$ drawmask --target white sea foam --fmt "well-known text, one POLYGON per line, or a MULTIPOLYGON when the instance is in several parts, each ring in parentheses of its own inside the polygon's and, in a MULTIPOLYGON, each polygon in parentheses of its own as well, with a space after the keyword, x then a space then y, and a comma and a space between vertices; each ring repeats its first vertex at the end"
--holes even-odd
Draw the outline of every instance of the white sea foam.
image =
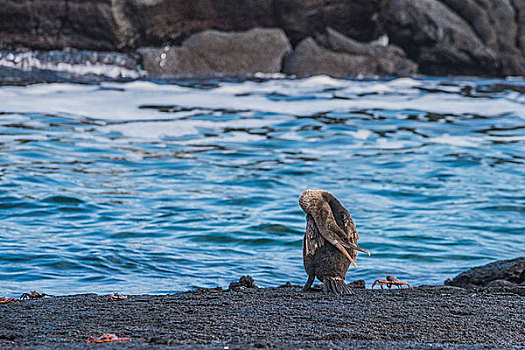
POLYGON ((35 56, 34 52, 0 54, 0 66, 5 67, 19 69, 24 71, 41 70, 46 70, 70 73, 76 75, 85 75, 90 74, 109 77, 112 78, 127 78, 136 79, 146 75, 145 71, 135 70, 109 64, 93 63, 87 61, 83 64, 74 64, 61 62, 57 63, 51 62, 44 62, 35 56))
POLYGON ((483 141, 483 139, 479 137, 465 136, 453 136, 448 134, 444 134, 437 137, 430 138, 429 141, 434 143, 445 144, 454 146, 467 147, 476 147, 480 146, 483 141))
POLYGON ((354 138, 362 140, 366 140, 372 133, 370 130, 362 129, 359 130, 355 132, 349 132, 354 138))
MULTIPOLYGON (((485 116, 496 116, 508 113, 525 119, 525 105, 515 98, 468 98, 458 94, 436 93, 423 93, 415 87, 431 85, 432 81, 422 81, 406 78, 384 82, 340 80, 322 76, 305 79, 293 79, 271 80, 263 82, 221 83, 218 88, 202 89, 171 84, 157 84, 150 82, 139 81, 128 83, 106 83, 99 85, 55 84, 39 84, 22 87, 0 87, 0 111, 19 113, 35 112, 94 119, 103 132, 115 131, 130 137, 157 137, 187 135, 197 132, 197 128, 241 127, 244 123, 249 123, 249 127, 261 127, 285 121, 298 115, 303 116, 315 115, 326 111, 345 113, 360 110, 372 110, 383 109, 393 111, 392 117, 406 118, 406 110, 454 115, 477 114, 485 116), (233 110, 243 117, 230 122, 203 120, 193 117, 197 115, 223 115, 222 110, 233 110), (166 113, 154 108, 138 108, 145 105, 175 106, 174 111, 166 113), (325 87, 332 87, 350 99, 333 99, 333 91, 325 87), (270 99, 267 95, 274 93, 295 97, 293 99, 270 99), (134 123, 104 125, 112 121, 141 121, 142 124, 134 123), (147 123, 151 119, 167 121, 162 123, 147 123), (258 119, 253 117, 261 113, 270 114, 258 119), (389 97, 376 95, 389 92, 389 97), (177 107, 190 110, 177 111, 177 107), (303 96, 316 98, 299 99, 303 96)), ((464 144, 478 144, 475 140, 456 140, 443 136, 432 141, 437 142, 460 142, 464 144)), ((351 134, 354 138, 366 140, 370 135, 369 131, 360 130, 351 134)))
MULTIPOLYGON (((120 133, 127 138, 144 139, 161 139, 167 137, 176 137, 199 134, 199 129, 207 129, 217 131, 221 131, 228 128, 257 128, 272 125, 283 121, 279 119, 235 119, 237 120, 225 121, 193 120, 187 120, 147 122, 133 122, 121 124, 115 124, 99 127, 98 130, 103 133, 115 132, 120 133)), ((232 142, 256 141, 262 138, 256 135, 246 136, 249 134, 237 132, 223 134, 220 138, 220 140, 232 142)), ((213 138, 205 138, 207 143, 213 138)), ((195 143, 196 141, 190 142, 195 143)))
POLYGON ((408 146, 405 142, 401 141, 393 141, 386 138, 379 138, 377 141, 377 147, 383 149, 400 149, 408 146))

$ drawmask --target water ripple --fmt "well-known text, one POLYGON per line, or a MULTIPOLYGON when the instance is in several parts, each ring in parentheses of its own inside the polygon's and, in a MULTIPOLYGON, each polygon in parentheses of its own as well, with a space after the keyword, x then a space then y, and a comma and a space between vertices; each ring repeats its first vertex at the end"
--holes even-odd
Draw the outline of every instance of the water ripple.
POLYGON ((146 82, 95 85, 51 84, 0 88, 0 278, 3 282, 0 295, 15 295, 34 288, 50 293, 110 292, 117 290, 128 293, 166 293, 198 287, 225 286, 242 274, 251 274, 259 285, 272 286, 285 282, 302 283, 307 279, 302 266, 302 242, 305 220, 296 198, 307 187, 331 190, 352 213, 360 234, 360 245, 373 252, 371 257, 359 255, 359 268, 349 270, 348 279, 365 279, 368 283, 389 273, 415 284, 440 283, 468 267, 525 254, 525 167, 525 92, 522 81, 470 79, 402 79, 386 81, 353 81, 316 77, 302 80, 214 81, 179 81, 169 85, 146 82))

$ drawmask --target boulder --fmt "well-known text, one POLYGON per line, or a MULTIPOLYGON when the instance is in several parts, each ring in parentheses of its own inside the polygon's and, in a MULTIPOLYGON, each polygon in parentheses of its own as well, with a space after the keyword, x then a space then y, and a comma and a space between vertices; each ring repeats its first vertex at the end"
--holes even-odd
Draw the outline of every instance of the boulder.
MULTIPOLYGON (((387 33, 392 45, 380 52, 381 57, 390 58, 381 62, 374 61, 375 68, 369 71, 387 75, 404 75, 416 69, 407 58, 419 65, 419 72, 431 75, 489 75, 494 76, 525 75, 525 1, 521 0, 251 0, 216 1, 212 0, 39 0, 27 1, 0 1, 0 49, 26 47, 32 49, 50 50, 69 48, 105 51, 119 50, 128 51, 139 47, 164 46, 169 45, 177 47, 192 35, 210 29, 236 32, 259 28, 281 28, 294 46, 318 51, 307 38, 316 38, 321 47, 335 53, 355 56, 349 61, 362 61, 362 56, 370 58, 369 52, 377 49, 367 45, 346 44, 336 49, 319 41, 319 36, 329 27, 358 42, 370 42, 387 33), (344 50, 353 45, 351 54, 344 50)), ((202 57, 192 64, 195 57, 182 49, 174 49, 182 65, 201 66, 202 57)), ((335 62, 348 63, 349 57, 324 53, 335 62)))
POLYGON ((525 12, 525 2, 512 0, 487 1, 465 0, 440 0, 469 24, 480 39, 487 47, 498 53, 498 59, 501 73, 505 75, 522 74, 525 70, 525 59, 518 46, 520 46, 520 24, 523 36, 525 12))
POLYGON ((522 0, 512 0, 512 3, 516 12, 516 19, 518 26, 517 41, 517 45, 520 50, 525 57, 525 2, 522 0))
POLYGON ((204 30, 213 29, 224 31, 244 31, 257 27, 278 27, 283 29, 294 45, 307 37, 323 31, 329 25, 345 34, 363 41, 373 40, 381 34, 378 20, 379 4, 385 0, 333 0, 328 3, 317 0, 235 0, 225 1, 203 0, 194 1, 178 0, 127 0, 127 8, 122 12, 126 13, 128 22, 132 23, 138 38, 137 45, 147 45, 180 44, 184 39, 193 34, 204 30))
POLYGON ((366 287, 365 281, 363 280, 357 280, 352 282, 351 282, 347 284, 349 287, 357 289, 365 289, 366 287))
POLYGON ((277 73, 281 71, 283 58, 291 51, 291 47, 286 36, 281 29, 254 29, 246 32, 222 32, 214 30, 201 32, 193 35, 183 42, 181 46, 175 47, 166 47, 162 49, 154 48, 148 48, 140 49, 139 52, 142 56, 143 68, 151 74, 190 75, 206 76, 211 75, 250 75, 258 72, 267 73, 277 73))
POLYGON ((498 62, 496 52, 488 48, 479 38, 467 22, 438 0, 391 0, 383 10, 382 14, 387 32, 392 42, 402 47, 410 58, 417 61, 421 73, 435 75, 462 74, 481 75, 493 75, 498 73, 500 66, 498 62))
POLYGON ((476 267, 460 274, 453 279, 445 281, 445 285, 454 286, 465 288, 482 287, 509 286, 516 286, 525 283, 525 257, 522 257, 510 260, 497 261, 480 267, 476 267))
POLYGON ((284 30, 292 43, 295 46, 304 39, 322 32, 329 26, 346 35, 361 41, 365 42, 373 40, 379 37, 383 32, 380 23, 381 19, 379 16, 381 5, 386 0, 333 0, 329 1, 309 0, 274 0, 274 14, 276 25, 284 30))
POLYGON ((309 37, 301 42, 295 49, 289 59, 286 60, 283 71, 286 74, 296 75, 300 77, 324 74, 338 78, 342 78, 359 75, 373 75, 376 71, 377 65, 372 62, 365 55, 351 55, 343 53, 334 52, 324 48, 317 44, 313 38, 309 37))
POLYGON ((329 27, 327 27, 325 35, 318 36, 317 41, 322 42, 324 46, 332 51, 346 53, 352 55, 360 55, 369 56, 371 60, 376 60, 378 67, 376 74, 380 75, 395 76, 405 76, 417 73, 418 67, 416 63, 406 57, 405 52, 400 47, 386 43, 382 45, 375 42, 365 43, 359 42, 348 37, 329 27))
POLYGON ((132 24, 137 36, 136 45, 143 46, 158 46, 166 44, 178 44, 191 35, 198 32, 210 29, 225 31, 245 31, 257 27, 276 27, 273 12, 273 0, 230 0, 226 1, 204 0, 126 0, 127 5, 124 11, 127 19, 132 24))
POLYGON ((402 76, 413 74, 417 72, 417 64, 406 58, 402 49, 392 46, 384 46, 367 43, 361 43, 349 38, 334 30, 329 28, 325 34, 317 37, 317 43, 311 36, 300 43, 286 62, 284 68, 284 73, 300 76, 308 76, 322 74, 340 78, 362 75, 369 76, 373 75, 402 76), (319 45, 318 42, 324 45, 319 45))
POLYGON ((59 49, 67 47, 95 50, 113 50, 122 48, 146 46, 177 45, 194 33, 211 29, 226 31, 244 31, 258 27, 280 27, 286 32, 294 44, 331 26, 345 34, 363 41, 369 41, 379 36, 378 15, 379 4, 386 0, 333 0, 328 3, 317 0, 231 0, 227 1, 199 0, 192 1, 182 0, 48 0, 44 1, 0 1, 0 45, 24 46, 34 49, 59 49))
POLYGON ((61 49, 67 47, 73 47, 81 49, 102 50, 110 50, 124 45, 118 24, 113 17, 113 0, 95 0, 91 1, 75 0, 48 0, 44 1, 0 1, 0 45, 23 46, 33 49, 61 49))
POLYGON ((229 286, 228 291, 242 291, 248 289, 255 289, 259 288, 256 284, 255 286, 254 280, 251 276, 247 275, 243 275, 239 280, 239 282, 231 282, 229 286))

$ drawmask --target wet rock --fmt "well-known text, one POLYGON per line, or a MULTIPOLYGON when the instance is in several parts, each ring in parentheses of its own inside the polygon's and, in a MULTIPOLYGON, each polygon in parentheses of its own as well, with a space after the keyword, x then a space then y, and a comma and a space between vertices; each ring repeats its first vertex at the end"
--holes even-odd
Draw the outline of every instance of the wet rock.
POLYGON ((281 27, 294 44, 309 36, 324 30, 327 26, 331 26, 347 35, 366 41, 371 40, 379 36, 377 23, 377 15, 379 4, 382 0, 332 0, 329 4, 316 0, 235 0, 223 1, 203 0, 197 1, 175 0, 129 0, 126 7, 127 21, 133 24, 134 30, 138 35, 137 44, 142 45, 161 45, 167 43, 178 44, 191 35, 198 32, 211 29, 226 31, 243 31, 258 27, 281 27))
POLYGON ((366 284, 364 280, 358 280, 348 283, 348 286, 352 288, 359 289, 364 289, 366 288, 366 284))
POLYGON ((516 286, 516 283, 511 282, 506 280, 495 280, 490 282, 485 285, 487 287, 511 287, 516 286))
POLYGON ((248 275, 244 275, 240 278, 239 282, 231 282, 229 286, 229 290, 237 291, 244 290, 248 288, 257 288, 259 287, 254 284, 254 281, 252 277, 248 275))
POLYGON ((360 74, 365 75, 373 75, 376 71, 377 66, 368 60, 367 56, 359 55, 350 55, 331 51, 318 45, 313 38, 309 37, 301 42, 295 49, 290 58, 286 60, 283 71, 284 73, 296 75, 302 77, 323 74, 338 78, 353 76, 360 74))
POLYGON ((522 59, 512 53, 517 51, 513 43, 508 42, 514 35, 513 23, 515 19, 510 19, 509 8, 490 15, 493 8, 502 9, 502 4, 496 0, 486 2, 488 8, 482 8, 476 5, 472 1, 436 0, 392 0, 383 9, 381 16, 384 21, 385 28, 393 43, 402 47, 410 58, 417 62, 422 73, 434 75, 460 74, 483 75, 497 75, 524 72, 525 68, 521 63, 522 59), (504 40, 509 44, 503 46, 495 44, 504 40), (501 23, 497 26, 493 26, 495 22, 501 23), (494 17, 502 15, 498 20, 494 17), (454 12, 455 8, 459 13, 454 12))
POLYGON ((376 39, 383 33, 378 14, 381 4, 385 0, 333 0, 328 2, 316 0, 274 0, 275 21, 279 27, 283 28, 290 40, 294 46, 309 36, 313 36, 324 31, 327 27, 331 27, 344 34, 360 41, 370 41, 376 39))
POLYGON ((86 348, 84 343, 88 335, 114 331, 120 336, 133 338, 129 344, 108 344, 90 347, 98 349, 136 348, 172 349, 213 348, 249 349, 260 346, 281 349, 312 349, 325 348, 358 349, 493 349, 518 348, 524 344, 525 310, 524 288, 518 287, 506 288, 502 297, 502 289, 487 288, 481 293, 472 293, 461 289, 440 286, 433 289, 416 288, 412 291, 400 290, 380 294, 369 290, 354 290, 355 296, 347 298, 337 298, 318 293, 307 293, 291 288, 259 288, 247 293, 224 293, 217 295, 186 293, 135 296, 132 303, 109 303, 101 296, 80 295, 60 296, 46 301, 11 304, 0 306, 0 317, 5 321, 0 330, 0 349, 45 349, 86 348))
POLYGON ((405 57, 403 50, 394 46, 383 46, 372 43, 360 43, 328 27, 326 34, 317 36, 317 41, 310 37, 302 41, 296 48, 293 53, 286 61, 283 71, 287 74, 291 74, 299 76, 307 76, 323 74, 339 78, 361 75, 369 76, 374 75, 401 76, 417 73, 417 65, 405 57))
MULTIPOLYGON (((365 53, 375 49, 366 44, 350 57, 322 53, 325 58, 336 65, 334 76, 349 76, 348 71, 360 74, 407 75, 416 69, 413 62, 419 64, 420 73, 435 75, 525 75, 525 0, 343 0, 238 0, 224 1, 202 0, 196 1, 174 0, 47 0, 43 1, 0 1, 0 48, 24 47, 47 50, 70 48, 106 51, 134 49, 144 47, 171 45, 170 54, 178 69, 172 73, 160 65, 170 60, 161 58, 162 52, 149 52, 145 60, 151 56, 157 74, 218 74, 245 74, 246 66, 232 72, 231 56, 217 62, 210 61, 211 54, 220 54, 221 50, 214 48, 209 55, 198 56, 177 45, 196 33, 212 29, 226 31, 243 31, 255 28, 281 28, 293 45, 305 50, 305 43, 311 54, 317 51, 307 37, 317 38, 329 27, 359 42, 369 42, 387 33, 392 43, 402 48, 404 53, 394 46, 379 51, 373 64, 363 64, 363 56, 371 57, 365 53), (344 65, 349 67, 345 72, 344 65)), ((312 58, 309 63, 314 71, 321 73, 327 69, 318 58, 312 58)), ((350 54, 316 42, 331 52, 350 54)), ((250 55, 255 56, 269 49, 270 45, 263 50, 255 51, 250 55)), ((250 70, 249 74, 268 66, 264 65, 250 70)))
POLYGON ((517 45, 521 50, 524 56, 525 54, 525 2, 521 0, 512 0, 511 2, 514 7, 515 11, 515 16, 518 26, 517 41, 517 45))
POLYGON ((198 1, 176 0, 128 0, 126 9, 127 19, 133 26, 138 36, 136 43, 141 46, 163 45, 168 43, 173 44, 178 44, 191 35, 198 32, 210 29, 215 29, 223 31, 243 31, 258 27, 276 27, 273 14, 273 0, 233 0, 225 1, 203 0, 198 1))
POLYGON ((460 274, 453 279, 445 281, 445 285, 455 286, 464 288, 485 287, 508 286, 516 286, 525 282, 525 257, 521 257, 516 259, 493 262, 480 267, 476 267, 460 274))
POLYGON ((113 17, 113 2, 119 1, 105 0, 86 1, 78 0, 49 0, 45 1, 0 1, 0 44, 7 45, 20 45, 36 49, 61 49, 67 47, 73 47, 81 49, 102 50, 109 50, 121 47, 125 44, 119 30, 119 26, 113 17))
POLYGON ((276 288, 301 288, 303 287, 299 285, 295 285, 288 281, 286 283, 279 286, 276 288))
POLYGON ((216 294, 222 292, 223 292, 223 288, 218 286, 217 287, 209 288, 201 288, 191 291, 191 293, 198 294, 214 293, 216 294))
POLYGON ((499 67, 499 72, 505 75, 522 74, 525 70, 525 59, 522 54, 524 48, 520 42, 521 38, 520 33, 520 25, 523 34, 525 19, 525 14, 521 13, 522 18, 520 19, 520 12, 525 11, 525 2, 521 1, 485 1, 463 0, 440 0, 454 11, 472 27, 474 31, 485 45, 497 53, 497 63, 499 67), (521 47, 522 51, 518 48, 521 47))
POLYGON ((188 75, 249 75, 257 72, 268 73, 276 73, 281 71, 283 58, 291 51, 291 47, 283 31, 279 29, 254 29, 249 31, 229 33, 212 30, 203 32, 193 35, 182 43, 181 47, 167 47, 162 49, 150 48, 140 49, 144 69, 153 74, 188 75))
POLYGON ((377 61, 377 74, 381 75, 396 76, 405 76, 417 73, 417 64, 407 58, 404 51, 399 46, 385 44, 381 45, 375 42, 367 43, 359 42, 348 37, 329 27, 327 27, 325 35, 318 36, 317 41, 321 43, 327 48, 333 51, 345 53, 352 55, 362 55, 367 56, 372 60, 377 61))

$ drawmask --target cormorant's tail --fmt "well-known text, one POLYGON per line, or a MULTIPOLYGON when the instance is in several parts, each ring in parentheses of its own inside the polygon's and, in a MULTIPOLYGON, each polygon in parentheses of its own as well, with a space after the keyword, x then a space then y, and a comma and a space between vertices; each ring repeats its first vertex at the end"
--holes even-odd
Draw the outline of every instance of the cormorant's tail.
POLYGON ((323 284, 323 288, 324 292, 328 293, 332 293, 340 295, 346 295, 353 294, 351 288, 347 285, 343 279, 336 277, 328 277, 324 279, 323 284))

